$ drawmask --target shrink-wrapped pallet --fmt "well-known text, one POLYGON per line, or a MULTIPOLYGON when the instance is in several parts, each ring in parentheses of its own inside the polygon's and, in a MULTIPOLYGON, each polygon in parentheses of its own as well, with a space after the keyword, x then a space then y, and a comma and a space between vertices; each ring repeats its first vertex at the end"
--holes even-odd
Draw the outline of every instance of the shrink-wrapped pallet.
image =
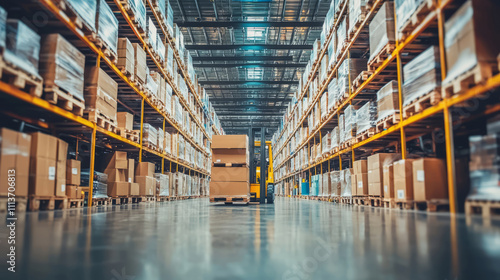
POLYGON ((469 137, 470 153, 470 160, 469 164, 471 188, 467 199, 488 200, 500 201, 500 189, 499 185, 500 179, 500 166, 499 162, 500 148, 500 134, 489 134, 491 135, 479 136, 473 136, 469 137))
POLYGON ((105 0, 99 0, 98 5, 97 15, 96 22, 97 35, 111 51, 115 54, 117 54, 118 44, 118 21, 113 12, 105 0))
POLYGON ((346 44, 347 40, 347 17, 343 17, 343 18, 338 26, 337 33, 337 38, 336 57, 339 57, 341 53, 344 49, 343 46, 346 44))
POLYGON ((155 172, 154 176, 156 180, 156 194, 159 196, 169 196, 170 181, 170 177, 168 172, 167 174, 156 173, 155 172))
POLYGON ((377 122, 386 118, 396 113, 399 113, 399 103, 398 86, 396 81, 391 81, 383 87, 377 92, 377 122))
POLYGON ((357 23, 363 21, 366 10, 366 4, 368 0, 349 0, 349 31, 347 32, 352 33, 356 31, 355 29, 357 24, 357 23))
POLYGON ((332 131, 330 134, 330 149, 333 150, 333 149, 338 147, 339 145, 339 128, 337 125, 332 131))
POLYGON ((368 102, 356 111, 356 135, 359 135, 368 130, 374 127, 376 123, 377 109, 376 102, 370 101, 368 101, 368 102))
POLYGON ((116 123, 117 113, 117 102, 118 86, 117 82, 108 75, 105 71, 100 68, 94 67, 87 67, 85 70, 85 77, 84 82, 85 88, 84 92, 86 110, 93 111, 116 123))
POLYGON ((340 175, 342 171, 338 171, 332 171, 329 173, 331 182, 331 195, 334 196, 339 196, 340 194, 341 186, 340 175))
POLYGON ((3 57, 5 61, 15 66, 36 77, 39 77, 38 70, 39 64, 40 42, 40 36, 21 21, 19 20, 8 19, 6 27, 6 48, 3 57))
POLYGON ((395 36, 394 11, 394 7, 393 2, 385 2, 375 16, 369 26, 370 44, 370 55, 369 62, 376 57, 383 49, 387 44, 395 44, 395 36))
POLYGON ((342 197, 348 197, 352 196, 352 169, 343 169, 340 174, 341 194, 342 197))
POLYGON ((82 23, 90 30, 94 32, 96 31, 96 22, 97 4, 97 0, 64 0, 65 4, 70 6, 69 8, 77 14, 82 21, 82 23))
POLYGON ((141 0, 129 0, 128 2, 130 9, 131 9, 138 27, 143 31, 147 31, 147 27, 146 8, 144 2, 141 0))
POLYGON ((348 105, 350 106, 347 106, 344 112, 344 118, 345 116, 344 123, 344 139, 343 137, 344 142, 351 140, 353 135, 355 135, 356 129, 356 115, 357 111, 352 105, 348 105))

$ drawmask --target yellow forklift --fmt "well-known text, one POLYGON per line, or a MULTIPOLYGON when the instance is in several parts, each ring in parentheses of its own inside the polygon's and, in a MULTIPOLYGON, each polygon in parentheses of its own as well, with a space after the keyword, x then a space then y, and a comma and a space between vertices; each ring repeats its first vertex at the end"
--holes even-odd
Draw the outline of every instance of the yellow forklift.
POLYGON ((270 141, 265 141, 265 145, 261 145, 261 140, 266 138, 265 137, 266 128, 249 128, 249 141, 250 145, 249 149, 250 161, 250 188, 251 202, 266 203, 266 198, 268 203, 274 203, 274 176, 273 172, 272 149, 270 141), (255 140, 260 131, 260 140, 255 140))

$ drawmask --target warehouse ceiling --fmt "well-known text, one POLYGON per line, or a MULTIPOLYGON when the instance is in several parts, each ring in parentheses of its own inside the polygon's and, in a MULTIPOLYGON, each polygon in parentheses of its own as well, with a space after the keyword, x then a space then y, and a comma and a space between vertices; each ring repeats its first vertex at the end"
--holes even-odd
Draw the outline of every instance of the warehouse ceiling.
POLYGON ((298 91, 298 80, 308 62, 314 41, 319 38, 323 22, 332 0, 170 0, 175 16, 175 21, 182 29, 186 44, 186 48, 190 50, 199 81, 205 88, 227 134, 244 133, 251 127, 269 127, 271 135, 278 128, 280 120, 294 92, 298 91))

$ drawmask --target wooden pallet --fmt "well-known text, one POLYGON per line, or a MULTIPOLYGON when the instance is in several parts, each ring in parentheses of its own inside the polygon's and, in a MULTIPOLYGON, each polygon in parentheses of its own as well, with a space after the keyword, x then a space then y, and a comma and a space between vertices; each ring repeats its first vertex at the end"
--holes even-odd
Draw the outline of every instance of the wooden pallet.
POLYGON ((351 197, 340 197, 340 203, 345 204, 353 204, 353 198, 351 197))
POLYGON ((65 16, 79 29, 85 34, 88 39, 93 40, 97 37, 95 28, 92 27, 82 20, 81 16, 77 13, 70 3, 65 1, 66 0, 57 0, 52 2, 57 2, 56 4, 61 11, 62 11, 64 16, 65 16))
MULTIPOLYGON (((350 31, 348 31, 347 37, 349 38, 347 39, 352 39, 360 27, 362 23, 365 19, 367 15, 367 10, 365 9, 363 10, 362 10, 355 22, 352 29, 351 30, 351 26, 349 26, 350 31)), ((351 16, 350 14, 349 17, 351 16)))
POLYGON ((483 84, 485 82, 495 74, 498 73, 496 69, 497 65, 493 63, 489 63, 479 62, 476 66, 469 70, 464 72, 457 77, 452 80, 445 83, 442 87, 442 98, 448 98, 457 94, 461 94, 473 87, 479 84, 483 84))
MULTIPOLYGON (((340 2, 344 2, 339 5, 339 9, 335 11, 335 13, 334 18, 337 19, 340 15, 341 11, 342 11, 344 6, 348 4, 347 0, 340 0, 340 2)), ((348 7, 346 7, 347 11, 348 13, 348 7)))
POLYGON ((406 39, 409 34, 433 11, 436 4, 436 0, 423 0, 422 2, 409 19, 402 25, 400 31, 399 29, 398 36, 401 41, 402 40, 406 39))
POLYGON ((395 201, 395 205, 397 209, 398 208, 404 210, 409 210, 414 209, 414 201, 395 201))
POLYGON ((134 142, 139 143, 139 139, 140 135, 139 135, 138 131, 134 130, 128 130, 124 128, 117 128, 117 130, 120 136, 134 142))
POLYGON ((134 25, 141 34, 141 37, 145 32, 146 34, 146 29, 145 31, 146 26, 143 27, 139 25, 139 21, 135 14, 134 15, 134 11, 132 8, 133 4, 132 6, 129 4, 130 0, 120 0, 120 2, 124 8, 124 9, 129 16, 134 25))
POLYGON ((392 53, 395 49, 395 42, 389 42, 381 49, 379 53, 372 58, 367 64, 369 72, 370 71, 374 71, 382 65, 386 59, 392 55, 392 53))
POLYGON ((15 201, 13 201, 9 202, 9 198, 7 197, 0 197, 0 213, 10 211, 7 214, 8 217, 15 217, 15 213, 22 213, 26 212, 28 199, 27 197, 23 197, 15 196, 10 200, 15 199, 15 201), (8 214, 12 211, 14 215, 8 214))
POLYGON ((43 79, 37 77, 22 70, 18 67, 5 61, 1 55, 0 58, 0 80, 17 88, 24 92, 36 97, 41 97, 43 92, 43 79))
POLYGON ((419 113, 432 106, 438 104, 441 100, 441 90, 440 88, 436 88, 431 92, 414 100, 411 104, 407 105, 403 108, 403 118, 407 118, 415 114, 419 113))
POLYGON ((427 210, 428 212, 445 211, 449 211, 449 200, 447 199, 430 199, 432 200, 424 201, 413 201, 414 205, 413 208, 417 210, 427 210))
POLYGON ((89 121, 94 122, 100 127, 104 128, 104 129, 109 131, 115 133, 117 132, 116 121, 111 119, 97 111, 93 109, 92 110, 88 110, 84 111, 84 113, 86 117, 89 121))
POLYGON ((104 55, 106 57, 116 65, 118 61, 118 57, 117 53, 113 50, 111 48, 98 34, 94 42, 95 45, 100 48, 104 55))
POLYGON ((111 205, 119 205, 132 203, 132 201, 131 197, 111 197, 110 199, 111 205))
POLYGON ((352 92, 354 92, 373 74, 373 73, 374 72, 366 70, 368 71, 362 71, 352 82, 352 92))
POLYGON ((68 208, 82 208, 84 204, 84 199, 80 199, 70 198, 68 200, 68 205, 67 203, 68 208))
POLYGON ((212 163, 212 166, 215 167, 243 167, 247 166, 247 163, 212 163))
POLYGON ((110 201, 111 202, 109 197, 105 197, 107 198, 92 198, 92 206, 105 206, 110 205, 110 201))
POLYGON ((493 200, 477 200, 473 199, 475 200, 466 200, 465 205, 465 213, 468 215, 476 214, 480 214, 485 218, 490 218, 493 216, 499 216, 500 214, 500 202, 498 199, 497 201, 493 200))
POLYGON ((38 196, 32 195, 29 197, 28 204, 28 210, 31 211, 47 210, 62 209, 66 209, 67 207, 67 203, 68 201, 66 197, 60 197, 42 196, 38 196))
POLYGON ((379 133, 383 131, 400 122, 400 116, 399 112, 396 112, 378 121, 375 127, 375 133, 379 133))
POLYGON ((156 202, 156 197, 154 196, 135 196, 130 198, 132 203, 149 202, 156 202))
POLYGON ((351 204, 358 205, 369 205, 369 200, 368 196, 353 196, 352 199, 353 203, 351 204))
POLYGON ((382 202, 382 198, 379 196, 369 196, 367 200, 369 206, 376 207, 383 207, 382 202))
POLYGON ((60 88, 52 82, 46 82, 44 89, 44 99, 51 103, 68 111, 69 111, 78 116, 83 116, 84 111, 85 107, 85 102, 80 100, 76 98, 70 93, 60 88))
POLYGON ((371 137, 375 134, 375 129, 376 128, 372 127, 365 131, 364 131, 360 134, 355 136, 354 142, 357 143, 358 143, 367 139, 371 137))
POLYGON ((392 198, 393 199, 388 198, 384 198, 383 200, 382 198, 382 203, 384 208, 396 208, 396 204, 394 199, 392 198))
POLYGON ((223 202, 227 204, 236 203, 246 203, 250 202, 250 198, 247 196, 210 196, 210 202, 212 203, 223 202))

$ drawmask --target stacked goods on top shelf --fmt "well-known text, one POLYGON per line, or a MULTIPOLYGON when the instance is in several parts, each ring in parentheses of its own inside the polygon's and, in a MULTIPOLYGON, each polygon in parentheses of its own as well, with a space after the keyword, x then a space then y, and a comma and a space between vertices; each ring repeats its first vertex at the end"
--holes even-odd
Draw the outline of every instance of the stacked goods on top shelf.
POLYGON ((29 195, 53 197, 55 194, 56 167, 57 159, 57 146, 58 138, 38 132, 31 134, 31 146, 29 166, 30 166, 29 195))
MULTIPOLYGON (((14 131, 6 128, 0 128, 0 176, 2 179, 0 183, 0 197, 6 197, 12 190, 10 183, 13 180, 11 178, 15 178, 15 193, 16 197, 28 197, 28 180, 29 182, 31 172, 30 157, 32 157, 31 150, 32 139, 31 135, 14 131)), ((47 175, 49 166, 44 166, 39 163, 40 169, 45 168, 47 175)), ((40 156, 43 154, 37 154, 40 156)))
POLYGON ((118 89, 118 85, 103 69, 96 67, 87 67, 85 70, 85 90, 86 112, 88 115, 89 120, 94 121, 102 120, 109 123, 116 128, 117 101, 118 89))
POLYGON ((105 48, 105 55, 113 57, 114 64, 116 63, 118 44, 118 21, 113 12, 107 3, 103 0, 97 0, 97 14, 96 18, 97 40, 97 45, 105 48))
POLYGON ((388 1, 384 3, 371 22, 369 26, 370 56, 368 62, 369 65, 374 65, 376 68, 380 62, 381 63, 385 56, 380 56, 381 54, 388 55, 395 49, 395 45, 394 5, 392 1, 388 1))
POLYGON ((80 184, 81 180, 81 162, 77 160, 69 159, 67 160, 66 171, 66 196, 71 199, 77 199, 81 198, 81 195, 79 189, 80 184))
POLYGON ((139 184, 139 188, 138 195, 141 196, 152 196, 156 195, 156 180, 154 176, 155 170, 155 164, 150 162, 139 162, 136 167, 135 174, 135 181, 139 184))

